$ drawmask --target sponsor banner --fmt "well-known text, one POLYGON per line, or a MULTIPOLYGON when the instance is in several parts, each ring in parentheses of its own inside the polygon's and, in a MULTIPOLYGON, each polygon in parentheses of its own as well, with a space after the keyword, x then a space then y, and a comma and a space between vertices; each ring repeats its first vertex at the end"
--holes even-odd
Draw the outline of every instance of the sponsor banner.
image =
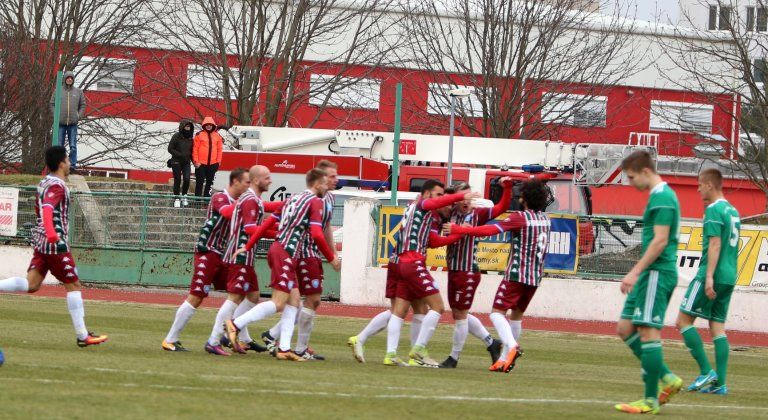
MULTIPOLYGON (((550 214, 552 225, 547 256, 545 260, 545 272, 550 273, 575 273, 578 265, 577 245, 579 240, 578 221, 576 216, 550 214)), ((509 255, 509 232, 495 236, 482 238, 478 241, 477 260, 480 270, 505 272, 509 255)), ((382 206, 379 218, 377 255, 379 264, 386 264, 393 251, 404 209, 396 206, 382 206)), ((428 249, 426 265, 434 267, 446 267, 445 247, 437 249, 428 249)), ((507 216, 503 215, 496 220, 502 220, 507 216)))
POLYGON ((10 188, 2 187, 0 190, 0 235, 5 236, 16 236, 17 232, 18 206, 18 200, 19 190, 16 188, 10 188))

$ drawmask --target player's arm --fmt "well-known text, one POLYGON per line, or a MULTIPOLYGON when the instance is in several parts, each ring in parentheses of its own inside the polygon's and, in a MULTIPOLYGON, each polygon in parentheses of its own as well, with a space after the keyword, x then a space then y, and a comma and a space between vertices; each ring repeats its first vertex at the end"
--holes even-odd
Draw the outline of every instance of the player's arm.
MULTIPOLYGON (((622 279, 621 291, 626 294, 630 292, 642 272, 654 262, 661 254, 668 244, 670 228, 670 224, 654 224, 654 236, 646 251, 637 263, 633 267, 627 275, 622 279)), ((656 223, 660 222, 657 217, 656 223)), ((670 209, 668 213, 673 213, 670 209)))
POLYGON ((226 219, 230 219, 234 211, 235 205, 229 203, 229 200, 224 197, 223 194, 216 194, 212 200, 212 209, 221 215, 226 219))
POLYGON ((335 255, 337 255, 336 250, 334 237, 333 239, 333 232, 332 228, 329 223, 323 231, 325 239, 326 239, 327 243, 331 245, 331 247, 333 250, 335 255))
POLYGON ((277 224, 279 220, 279 215, 276 216, 274 212, 273 215, 267 218, 262 224, 257 226, 252 232, 250 236, 249 240, 246 245, 244 251, 248 251, 253 248, 258 241, 263 238, 272 238, 276 237, 276 231, 274 228, 277 224))
POLYGON ((250 200, 246 200, 240 204, 240 213, 239 213, 242 218, 242 225, 244 230, 248 235, 252 235, 256 231, 258 227, 257 221, 259 216, 260 210, 255 200, 248 199, 250 200))
POLYGON ((340 262, 326 240, 323 232, 322 223, 322 217, 324 209, 324 204, 322 200, 317 197, 310 202, 309 217, 310 234, 316 245, 327 261, 331 263, 337 272, 340 268, 340 262))
POLYGON ((497 204, 493 206, 490 212, 490 216, 489 220, 494 220, 502 214, 509 209, 510 201, 511 203, 512 187, 512 179, 509 177, 505 177, 501 179, 503 190, 502 196, 497 204))
POLYGON ((709 299, 713 299, 717 296, 714 290, 714 274, 719 260, 722 243, 720 236, 711 236, 709 239, 709 244, 707 256, 708 257, 705 281, 705 292, 709 299))
POLYGON ((475 236, 491 236, 506 232, 507 231, 516 231, 525 226, 525 217, 519 212, 513 212, 505 219, 498 223, 484 225, 475 227, 452 224, 448 224, 444 225, 444 232, 453 235, 453 234, 475 236))
POLYGON ((456 242, 462 239, 463 235, 456 235, 442 236, 435 230, 430 230, 428 241, 428 248, 438 248, 446 246, 456 242))
POLYGON ((41 216, 46 237, 46 240, 50 243, 56 243, 61 239, 55 229, 53 218, 54 209, 64 198, 65 194, 63 188, 59 185, 52 185, 44 192, 45 196, 43 197, 41 209, 41 216))
POLYGON ((273 201, 271 202, 265 202, 263 203, 264 209, 265 212, 269 213, 273 213, 277 211, 282 208, 285 202, 283 201, 273 201))
POLYGON ((478 198, 481 196, 477 193, 458 193, 446 195, 439 197, 422 200, 420 205, 423 210, 430 211, 436 210, 438 209, 466 199, 466 200, 470 200, 474 198, 478 198))

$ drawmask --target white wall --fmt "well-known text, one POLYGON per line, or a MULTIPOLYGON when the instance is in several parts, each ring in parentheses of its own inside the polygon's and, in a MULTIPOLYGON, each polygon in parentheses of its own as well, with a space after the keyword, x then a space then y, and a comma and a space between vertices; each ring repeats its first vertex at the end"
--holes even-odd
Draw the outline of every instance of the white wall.
MULTIPOLYGON (((0 246, 0 279, 4 279, 10 277, 25 277, 33 254, 32 247, 8 246, 0 246)), ((45 279, 44 284, 55 284, 58 282, 49 272, 45 279)))

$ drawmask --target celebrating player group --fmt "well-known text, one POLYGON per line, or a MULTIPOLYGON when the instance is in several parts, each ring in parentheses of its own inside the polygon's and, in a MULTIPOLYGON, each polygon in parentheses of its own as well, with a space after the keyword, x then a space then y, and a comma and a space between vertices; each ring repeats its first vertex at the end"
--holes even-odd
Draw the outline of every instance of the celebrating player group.
MULTIPOLYGON (((358 334, 347 339, 355 360, 365 363, 364 345, 374 335, 386 329, 385 365, 456 369, 468 334, 478 338, 491 356, 490 372, 510 372, 523 353, 520 345, 523 315, 542 281, 552 223, 545 212, 553 197, 546 184, 533 178, 520 183, 515 211, 507 213, 512 199, 512 179, 502 178, 503 195, 495 207, 474 207, 473 200, 481 196, 463 182, 447 187, 434 179, 424 182, 420 197, 406 208, 388 266, 385 293, 391 307, 375 316, 358 334), (499 339, 495 339, 470 310, 482 279, 477 260, 477 237, 505 234, 511 243, 507 267, 493 297, 491 319, 499 339), (442 363, 429 356, 428 346, 444 310, 443 297, 425 262, 427 249, 447 246, 448 274, 447 300, 455 323, 452 350, 442 363), (408 358, 398 357, 402 326, 409 311, 412 315, 408 358)), ((335 251, 330 225, 337 182, 337 165, 325 159, 306 174, 306 190, 284 202, 264 202, 261 197, 271 184, 270 170, 261 165, 231 171, 227 188, 211 197, 206 219, 195 247, 193 272, 188 296, 178 309, 161 349, 173 352, 189 351, 180 343, 181 332, 212 289, 226 291, 227 297, 217 313, 204 351, 221 357, 235 353, 270 352, 276 359, 299 362, 325 359, 308 346, 323 288, 323 258, 338 272, 342 263, 335 251), (261 238, 274 238, 266 256, 271 273, 272 298, 261 303, 253 250, 261 238), (280 313, 279 321, 261 335, 262 344, 251 338, 247 325, 280 313)), ((654 413, 683 388, 683 382, 664 362, 660 335, 669 301, 678 281, 677 262, 680 210, 676 195, 655 170, 655 163, 649 153, 639 150, 622 161, 622 168, 633 187, 650 193, 643 217, 642 256, 619 285, 626 298, 616 332, 641 362, 645 396, 635 402, 615 405, 618 411, 635 414, 654 413)), ((686 289, 676 324, 701 371, 686 390, 726 396, 729 346, 724 330, 730 300, 735 285, 740 223, 738 212, 723 196, 721 172, 705 168, 698 177, 698 190, 705 204, 703 250, 699 271, 686 289), (694 323, 696 317, 708 320, 714 343, 715 367, 711 366, 694 323)), ((36 292, 49 271, 67 288, 67 306, 75 329, 77 345, 84 347, 107 342, 107 336, 90 333, 85 326, 83 303, 76 266, 68 247, 69 193, 65 180, 70 168, 64 148, 55 145, 46 151, 47 176, 39 183, 35 208, 38 223, 33 232, 34 254, 25 278, 14 277, 0 281, 0 292, 36 292)))

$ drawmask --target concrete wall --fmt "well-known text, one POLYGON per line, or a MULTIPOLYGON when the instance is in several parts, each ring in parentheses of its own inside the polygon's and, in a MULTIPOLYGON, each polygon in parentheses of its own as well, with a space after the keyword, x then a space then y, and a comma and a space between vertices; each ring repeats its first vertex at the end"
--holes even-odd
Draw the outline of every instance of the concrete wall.
MULTIPOLYGON (((10 277, 26 277, 26 273, 32 257, 33 252, 31 247, 7 246, 0 246, 0 279, 4 279, 10 277)), ((57 284, 56 280, 49 272, 43 284, 57 284)))
MULTIPOLYGON (((371 215, 376 205, 376 201, 364 199, 352 199, 345 202, 344 235, 344 255, 341 274, 341 302, 345 304, 385 306, 389 304, 384 297, 386 269, 371 266, 372 246, 376 231, 371 215)), ((546 278, 528 309, 528 315, 538 317, 604 321, 614 321, 619 317, 624 301, 617 281, 599 281, 595 280, 546 278)), ((765 322, 765 304, 768 300, 768 293, 736 289, 731 301, 728 328, 734 330, 761 332, 768 332, 768 326, 765 322)), ((486 313, 490 311, 496 289, 502 277, 498 275, 485 275, 476 293, 472 310, 479 313, 486 313)), ((672 297, 665 321, 667 325, 674 325, 680 303, 685 291, 685 287, 678 287, 672 297)), ((447 290, 447 272, 432 272, 441 290, 447 290)), ((442 295, 447 306, 448 300, 442 295)))

